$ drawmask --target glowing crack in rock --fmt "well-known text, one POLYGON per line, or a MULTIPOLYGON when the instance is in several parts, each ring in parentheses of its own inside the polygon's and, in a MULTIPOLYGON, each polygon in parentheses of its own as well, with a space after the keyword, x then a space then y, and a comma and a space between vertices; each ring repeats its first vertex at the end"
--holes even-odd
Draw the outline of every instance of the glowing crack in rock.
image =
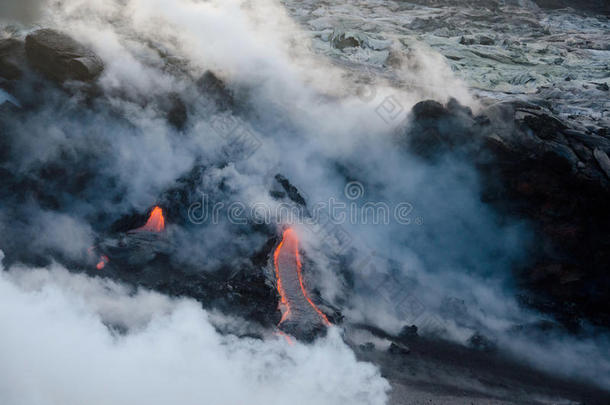
POLYGON ((277 325, 291 331, 294 329, 304 331, 313 330, 321 324, 329 327, 330 323, 327 317, 314 303, 308 293, 303 279, 302 266, 298 249, 298 238, 293 228, 289 228, 284 231, 281 241, 274 252, 274 264, 277 287, 280 298, 279 306, 282 313, 281 321, 277 325))

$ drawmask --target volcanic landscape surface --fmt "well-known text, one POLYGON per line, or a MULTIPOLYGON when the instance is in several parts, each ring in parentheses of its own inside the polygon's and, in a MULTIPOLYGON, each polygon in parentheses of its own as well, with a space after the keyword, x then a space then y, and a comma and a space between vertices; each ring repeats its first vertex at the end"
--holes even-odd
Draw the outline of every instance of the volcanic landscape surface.
POLYGON ((281 0, 120 0, 84 2, 79 0, 10 0, 0 7, 0 325, 0 404, 213 404, 418 405, 609 404, 610 392, 610 10, 606 1, 529 0, 305 1, 281 0))

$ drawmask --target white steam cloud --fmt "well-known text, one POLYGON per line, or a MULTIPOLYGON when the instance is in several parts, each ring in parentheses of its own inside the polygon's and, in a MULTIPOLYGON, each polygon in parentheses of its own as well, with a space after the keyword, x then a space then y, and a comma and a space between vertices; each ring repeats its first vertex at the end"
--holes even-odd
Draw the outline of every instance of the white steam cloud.
POLYGON ((238 405, 246 403, 263 404, 299 404, 334 405, 342 403, 379 405, 386 404, 388 385, 373 365, 359 362, 334 329, 324 338, 309 346, 298 343, 290 345, 281 337, 270 337, 264 341, 219 334, 211 323, 210 317, 197 302, 186 299, 171 299, 156 293, 140 290, 134 292, 111 281, 73 274, 54 264, 48 269, 15 268, 0 272, 0 321, 4 327, 0 339, 0 402, 7 405, 64 404, 131 404, 135 402, 154 404, 180 403, 185 404, 218 403, 238 405))
POLYGON ((0 6, 0 22, 13 22, 30 23, 35 21, 42 16, 42 10, 45 0, 3 0, 0 6))

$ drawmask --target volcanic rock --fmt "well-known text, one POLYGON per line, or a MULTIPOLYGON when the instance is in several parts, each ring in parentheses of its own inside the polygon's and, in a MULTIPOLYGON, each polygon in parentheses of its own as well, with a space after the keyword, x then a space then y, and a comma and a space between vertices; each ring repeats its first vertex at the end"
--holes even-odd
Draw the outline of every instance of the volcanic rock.
POLYGON ((471 45, 475 44, 475 42, 474 38, 468 37, 466 37, 462 36, 459 42, 462 45, 471 45))
POLYGON ((277 182, 281 185, 287 194, 290 199, 297 204, 302 206, 306 206, 306 202, 305 200, 297 188, 293 185, 290 182, 287 178, 280 174, 276 174, 275 178, 277 182))
POLYGON ((169 99, 170 105, 169 110, 167 114, 167 118, 168 122, 178 130, 182 130, 185 127, 188 117, 187 107, 180 97, 176 94, 172 94, 169 99))
POLYGON ((93 81, 100 75, 104 68, 103 62, 95 53, 67 35, 50 29, 41 29, 30 34, 26 37, 25 48, 28 60, 31 66, 48 78, 59 83, 69 80, 75 80, 87 82, 93 81))
POLYGON ((492 10, 496 10, 503 5, 507 5, 518 6, 531 9, 538 7, 548 9, 554 9, 569 8, 605 14, 610 14, 610 6, 606 0, 583 0, 579 1, 567 0, 478 0, 415 0, 411 3, 433 7, 457 6, 462 7, 485 8, 492 10))
POLYGON ((489 46, 495 44, 495 41, 491 38, 487 36, 482 35, 475 38, 462 36, 459 43, 463 45, 472 45, 477 44, 489 46))
POLYGON ((235 106, 235 101, 233 93, 225 84, 225 83, 212 72, 208 70, 196 81, 197 88, 204 94, 213 100, 219 110, 223 111, 231 109, 235 106))
POLYGON ((478 43, 482 45, 488 45, 486 46, 493 45, 494 45, 495 41, 491 38, 486 36, 480 36, 476 39, 478 39, 478 43))
POLYGON ((337 35, 332 38, 332 45, 337 49, 342 50, 349 47, 360 47, 361 45, 360 41, 355 36, 344 33, 340 33, 342 34, 337 35))
POLYGON ((415 324, 410 326, 404 326, 399 333, 397 337, 405 339, 408 338, 413 338, 418 336, 418 328, 415 324))
POLYGON ((388 352, 395 355, 406 355, 410 353, 410 348, 405 345, 400 343, 394 342, 392 342, 388 348, 388 352))
POLYGON ((608 178, 609 180, 610 178, 610 158, 609 158, 607 153, 601 150, 596 148, 593 152, 593 154, 600 167, 604 172, 608 178))
POLYGON ((610 86, 606 83, 597 83, 596 86, 597 89, 601 91, 610 91, 610 86))
POLYGON ((407 130, 406 139, 412 152, 425 158, 433 158, 447 151, 458 149, 473 140, 472 133, 475 122, 472 118, 470 109, 459 105, 455 100, 450 101, 446 107, 436 101, 429 100, 416 103, 411 112, 411 125, 407 130))
MULTIPOLYGON (((605 130, 592 132, 555 114, 543 105, 520 101, 497 103, 474 118, 470 110, 453 101, 444 106, 438 102, 429 100, 416 104, 411 111, 411 119, 403 138, 409 151, 432 162, 447 153, 461 153, 465 159, 475 162, 480 175, 482 199, 503 214, 529 220, 537 237, 532 242, 533 261, 517 275, 523 286, 531 295, 523 303, 554 314, 560 322, 574 330, 579 318, 586 318, 597 324, 606 325, 610 323, 610 311, 603 298, 610 293, 605 270, 610 246, 607 236, 610 219, 607 204, 610 199, 610 143, 605 130), (549 263, 553 263, 560 271, 543 278, 532 276, 549 263)), ((478 345, 481 339, 475 337, 472 343, 478 345)))
POLYGON ((0 40, 0 77, 9 80, 16 80, 21 78, 25 64, 25 51, 24 44, 22 41, 12 38, 0 40))
POLYGON ((160 255, 169 255, 174 248, 168 240, 163 235, 147 232, 139 232, 133 233, 121 234, 116 237, 111 237, 103 240, 99 245, 98 249, 104 254, 109 257, 112 264, 119 264, 121 268, 133 271, 140 269, 145 265, 156 259, 160 255))
POLYGON ((526 115, 523 119, 524 123, 533 131, 535 135, 542 139, 549 140, 556 139, 559 132, 566 128, 564 124, 556 118, 550 116, 546 114, 537 114, 535 113, 526 115))
POLYGON ((416 0, 411 2, 415 4, 431 7, 455 6, 476 7, 482 7, 492 9, 498 9, 500 1, 496 0, 416 0))
POLYGON ((418 103, 413 107, 412 112, 414 118, 419 120, 424 119, 439 119, 448 116, 448 111, 439 102, 432 100, 427 100, 418 103))

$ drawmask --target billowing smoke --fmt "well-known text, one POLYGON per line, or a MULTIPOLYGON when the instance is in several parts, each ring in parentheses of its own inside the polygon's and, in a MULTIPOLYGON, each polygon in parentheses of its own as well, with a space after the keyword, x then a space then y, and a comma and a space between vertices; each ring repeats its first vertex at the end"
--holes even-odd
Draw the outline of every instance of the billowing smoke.
POLYGON ((24 23, 30 23, 34 22, 41 17, 43 7, 45 3, 45 0, 4 0, 0 6, 0 22, 11 23, 17 22, 24 23))
POLYGON ((0 319, 7 329, 0 339, 1 366, 0 399, 5 404, 69 403, 126 404, 146 398, 146 402, 156 404, 178 401, 185 404, 208 403, 242 404, 247 402, 277 404, 290 403, 311 403, 332 405, 346 402, 365 405, 385 404, 388 384, 371 364, 357 362, 354 355, 342 341, 337 330, 332 330, 327 337, 310 346, 297 343, 290 345, 281 337, 270 337, 265 341, 221 335, 216 330, 209 315, 194 301, 186 299, 171 299, 153 292, 141 290, 136 291, 106 280, 71 274, 55 264, 49 269, 14 268, 0 274, 0 288, 4 304, 0 310, 0 319))

